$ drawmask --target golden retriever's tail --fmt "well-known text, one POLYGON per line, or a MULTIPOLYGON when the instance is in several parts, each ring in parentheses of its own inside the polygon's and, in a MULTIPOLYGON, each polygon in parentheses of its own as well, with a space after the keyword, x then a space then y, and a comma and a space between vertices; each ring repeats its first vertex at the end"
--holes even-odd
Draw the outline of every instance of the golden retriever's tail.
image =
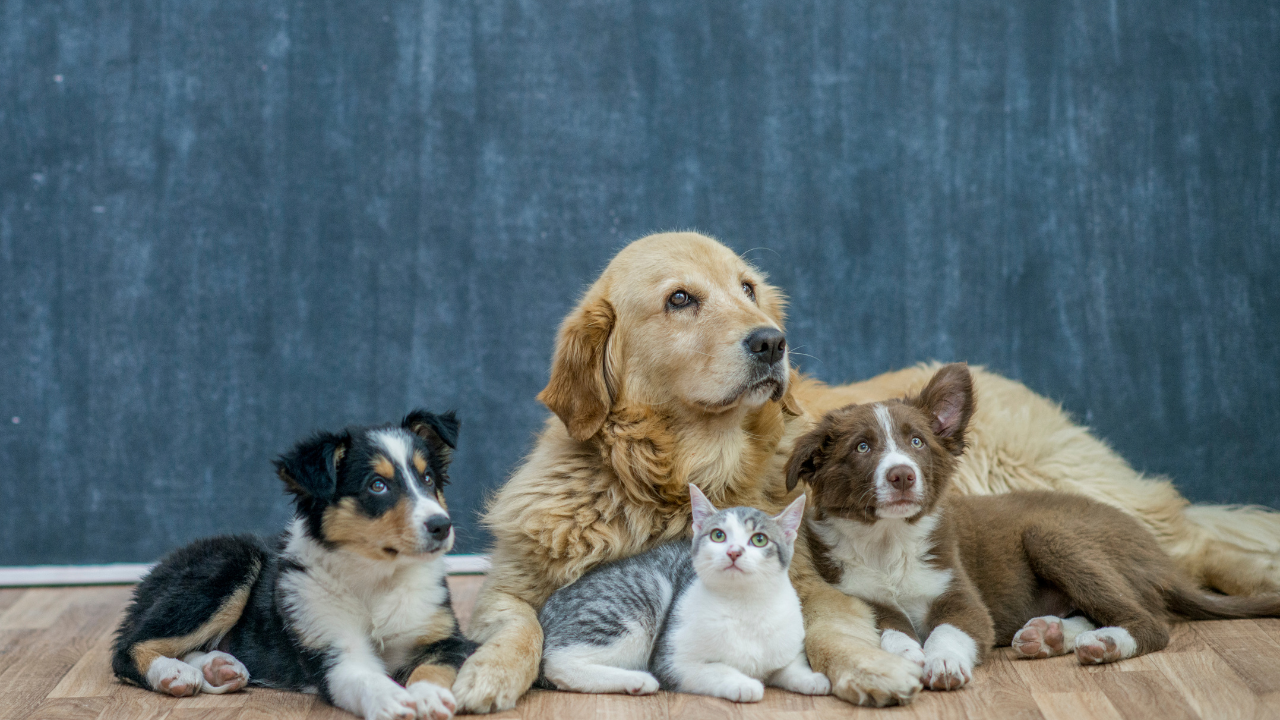
POLYGON ((1280 512, 1260 506, 1232 506, 1192 505, 1184 508, 1184 517, 1190 524, 1179 538, 1166 547, 1184 568, 1196 575, 1201 582, 1231 595, 1250 595, 1280 592, 1280 512))

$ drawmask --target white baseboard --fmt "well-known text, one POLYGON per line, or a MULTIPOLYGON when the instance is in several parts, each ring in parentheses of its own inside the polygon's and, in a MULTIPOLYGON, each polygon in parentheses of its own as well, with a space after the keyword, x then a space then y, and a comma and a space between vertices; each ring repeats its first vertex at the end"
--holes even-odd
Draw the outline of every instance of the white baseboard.
MULTIPOLYGON (((94 565, 57 565, 0 567, 0 587, 51 586, 117 584, 129 584, 138 582, 151 568, 150 564, 121 564, 94 565)), ((488 556, 471 554, 445 555, 446 566, 450 574, 483 574, 490 568, 488 556)))

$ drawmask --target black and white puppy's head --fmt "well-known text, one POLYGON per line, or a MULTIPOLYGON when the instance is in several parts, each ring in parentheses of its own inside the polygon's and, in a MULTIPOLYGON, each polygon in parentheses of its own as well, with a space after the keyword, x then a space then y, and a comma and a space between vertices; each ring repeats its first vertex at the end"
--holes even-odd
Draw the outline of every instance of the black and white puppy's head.
POLYGON ((447 469, 456 445, 459 423, 452 412, 438 415, 419 409, 406 416, 401 424, 348 429, 338 433, 322 432, 303 442, 275 461, 277 472, 295 498, 297 516, 302 520, 307 534, 328 549, 347 549, 373 560, 426 559, 447 553, 453 547, 454 535, 442 491, 448 480, 447 469))

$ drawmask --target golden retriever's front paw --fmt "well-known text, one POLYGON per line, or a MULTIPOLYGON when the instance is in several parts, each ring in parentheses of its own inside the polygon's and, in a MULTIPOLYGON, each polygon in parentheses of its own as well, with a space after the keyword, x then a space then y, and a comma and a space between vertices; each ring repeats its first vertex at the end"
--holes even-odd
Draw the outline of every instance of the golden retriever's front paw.
POLYGON ((858 650, 856 657, 849 657, 835 667, 824 668, 831 681, 832 694, 854 704, 879 707, 897 704, 902 705, 908 704, 922 688, 922 668, 917 664, 900 656, 876 649, 867 648, 858 650))
POLYGON ((505 711, 514 708, 518 700, 531 685, 536 672, 536 666, 530 671, 527 658, 503 658, 500 653, 489 651, 483 646, 464 663, 452 687, 452 693, 457 702, 459 712, 476 713, 480 714, 505 711))

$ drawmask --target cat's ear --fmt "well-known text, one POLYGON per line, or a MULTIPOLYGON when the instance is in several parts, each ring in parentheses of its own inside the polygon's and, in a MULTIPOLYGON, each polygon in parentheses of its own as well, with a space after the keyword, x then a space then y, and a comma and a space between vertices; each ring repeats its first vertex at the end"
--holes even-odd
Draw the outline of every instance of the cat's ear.
POLYGON ((802 494, 778 515, 774 519, 782 529, 787 542, 792 542, 796 539, 799 527, 803 521, 806 496, 802 494))
POLYGON ((696 485, 689 484, 693 523, 693 532, 695 536, 701 532, 702 526, 706 519, 719 512, 696 485))

